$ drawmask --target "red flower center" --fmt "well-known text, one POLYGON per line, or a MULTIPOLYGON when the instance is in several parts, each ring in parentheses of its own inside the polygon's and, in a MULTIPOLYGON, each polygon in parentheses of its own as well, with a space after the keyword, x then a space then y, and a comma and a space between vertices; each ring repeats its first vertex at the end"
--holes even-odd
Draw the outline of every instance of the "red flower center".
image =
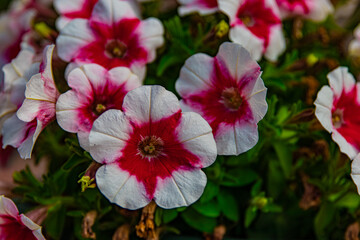
POLYGON ((243 101, 238 89, 233 87, 228 88, 224 89, 221 95, 221 100, 220 100, 229 110, 233 111, 237 111, 240 107, 243 101))
POLYGON ((164 147, 164 143, 161 138, 154 136, 147 136, 140 141, 138 145, 138 150, 141 156, 150 158, 154 157, 158 157, 162 152, 164 147))
POLYGON ((2 223, 0 225, 0 229, 1 239, 22 240, 26 239, 27 240, 36 240, 36 239, 31 230, 25 226, 21 223, 20 217, 16 218, 6 215, 0 215, 0 219, 2 223))
POLYGON ((127 51, 127 46, 122 42, 118 40, 112 40, 108 42, 105 47, 105 54, 110 58, 123 58, 127 51))
POLYGON ((343 117, 343 111, 340 109, 336 109, 332 114, 332 121, 333 125, 336 129, 341 127, 344 122, 343 117))

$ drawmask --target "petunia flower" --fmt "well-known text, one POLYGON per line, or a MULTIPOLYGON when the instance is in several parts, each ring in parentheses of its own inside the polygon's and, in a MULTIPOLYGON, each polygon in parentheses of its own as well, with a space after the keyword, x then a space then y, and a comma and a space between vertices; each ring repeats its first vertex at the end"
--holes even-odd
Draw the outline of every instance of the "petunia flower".
POLYGON ((41 227, 35 223, 29 218, 23 214, 19 214, 19 212, 16 206, 12 200, 3 196, 0 196, 0 239, 8 240, 45 240, 45 239, 41 232, 41 227))
POLYGON ((0 129, 3 136, 3 147, 10 145, 18 149, 20 155, 24 158, 31 147, 31 138, 34 131, 34 123, 26 123, 18 119, 16 112, 23 102, 25 96, 24 95, 27 81, 31 78, 31 76, 37 73, 39 69, 39 63, 34 63, 35 53, 29 50, 22 50, 17 57, 3 67, 4 76, 3 87, 2 91, 0 93, 0 100, 2 104, 0 106, 0 129))
POLYGON ((65 61, 81 65, 89 63, 95 63, 101 65, 107 69, 122 66, 128 67, 143 80, 146 69, 146 64, 153 61, 156 56, 156 48, 160 47, 164 41, 163 37, 164 29, 159 19, 151 18, 143 21, 137 18, 136 14, 129 3, 125 1, 113 0, 99 0, 95 7, 89 20, 83 19, 76 19, 67 24, 61 31, 57 41, 58 51, 59 57, 65 61))
POLYGON ((114 68, 109 71, 102 67, 96 64, 89 64, 73 70, 68 76, 68 84, 72 89, 61 95, 58 100, 56 106, 56 115, 59 125, 65 130, 70 132, 77 133, 80 144, 85 150, 89 151, 89 144, 88 137, 94 121, 105 111, 111 109, 117 109, 121 110, 123 99, 127 92, 141 86, 141 82, 136 75, 131 73, 130 69, 123 67, 114 68))
POLYGON ((282 27, 279 10, 274 0, 218 0, 220 10, 224 12, 229 17, 231 29, 229 37, 231 41, 238 43, 245 47, 250 53, 255 60, 260 60, 263 54, 269 61, 275 61, 278 57, 285 49, 285 40, 282 31, 282 27))
POLYGON ((39 73, 33 76, 27 84, 26 83, 25 100, 17 112, 17 117, 22 121, 33 125, 34 132, 25 156, 25 158, 30 158, 33 147, 41 131, 51 122, 55 119, 55 106, 58 96, 60 95, 55 85, 52 70, 52 58, 55 45, 49 45, 44 50, 44 57, 39 69, 39 73))
POLYGON ((311 19, 315 21, 321 21, 325 20, 328 15, 334 11, 334 8, 329 0, 276 0, 280 10, 282 18, 286 18, 290 16, 301 16, 305 18, 311 19))
POLYGON ((89 137, 90 145, 90 153, 95 160, 104 165, 97 170, 96 177, 96 182, 99 189, 109 201, 125 208, 132 209, 137 209, 145 206, 154 200, 158 206, 165 208, 172 208, 189 205, 196 201, 202 194, 207 181, 206 176, 200 169, 211 165, 215 160, 217 155, 215 143, 210 126, 198 113, 182 113, 177 97, 172 93, 159 86, 142 86, 131 91, 125 96, 123 104, 123 111, 117 110, 110 110, 105 112, 95 121, 89 137))
POLYGON ((260 77, 260 67, 250 56, 247 50, 238 44, 232 43, 223 43, 220 47, 218 54, 214 58, 202 53, 194 55, 187 60, 181 70, 179 78, 176 83, 176 89, 182 98, 181 104, 184 111, 193 111, 198 113, 208 121, 213 130, 219 156, 220 155, 237 155, 246 151, 253 147, 258 142, 258 136, 257 123, 263 118, 267 111, 266 94, 267 90, 264 85, 263 81, 260 77))
POLYGON ((315 104, 316 108, 315 111, 315 115, 325 129, 332 134, 332 139, 340 146, 340 151, 346 154, 350 159, 354 159, 360 150, 360 140, 357 133, 360 131, 360 102, 358 96, 360 89, 360 84, 355 82, 354 78, 348 71, 347 67, 340 67, 328 74, 329 84, 331 86, 323 86, 319 92, 315 104))
POLYGON ((201 15, 205 15, 214 13, 219 10, 218 9, 218 1, 216 0, 178 0, 178 1, 181 5, 178 9, 179 15, 182 16, 195 12, 199 12, 201 15))

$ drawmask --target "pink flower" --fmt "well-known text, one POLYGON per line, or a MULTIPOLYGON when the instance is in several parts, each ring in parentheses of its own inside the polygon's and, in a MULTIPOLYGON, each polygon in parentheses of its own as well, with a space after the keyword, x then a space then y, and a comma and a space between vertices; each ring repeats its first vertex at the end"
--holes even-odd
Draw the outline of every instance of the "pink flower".
POLYGON ((109 71, 98 65, 94 64, 89 64, 73 70, 68 76, 68 84, 72 89, 61 95, 58 100, 56 106, 56 114, 59 125, 65 130, 71 132, 78 133, 79 143, 85 150, 89 151, 89 146, 88 137, 94 121, 105 111, 111 109, 122 109, 123 99, 127 92, 141 86, 141 84, 137 76, 131 73, 129 69, 124 67, 120 67, 114 68, 109 71))
POLYGON ((329 0, 276 0, 281 12, 282 17, 285 18, 291 16, 301 16, 311 19, 315 21, 324 21, 328 14, 333 12, 333 6, 329 0))
POLYGON ((100 0, 95 6, 90 19, 76 19, 67 24, 62 30, 57 40, 58 52, 60 58, 68 62, 73 62, 79 65, 90 63, 95 63, 101 65, 107 69, 122 66, 128 67, 143 80, 146 69, 146 64, 153 61, 156 56, 156 48, 162 45, 164 41, 163 36, 164 30, 160 21, 154 18, 150 18, 143 21, 137 18, 130 4, 126 1, 110 0, 100 0))
POLYGON ((263 54, 269 61, 275 61, 278 57, 285 49, 285 42, 283 34, 279 11, 274 0, 240 0, 236 1, 232 0, 219 0, 219 9, 229 16, 231 29, 229 37, 232 41, 240 44, 247 49, 255 60, 260 60, 263 54))
POLYGON ((41 227, 35 223, 30 219, 23 214, 19 214, 19 212, 16 206, 12 200, 3 196, 0 196, 0 239, 9 240, 45 240, 45 239, 41 232, 41 227))
POLYGON ((211 165, 217 157, 216 147, 211 128, 201 116, 195 113, 182 113, 177 97, 172 93, 159 86, 143 86, 131 91, 125 96, 123 104, 123 111, 117 110, 110 110, 105 112, 95 121, 89 137, 91 155, 98 162, 104 165, 96 172, 96 182, 101 192, 112 202, 129 209, 136 209, 146 206, 152 199, 162 208, 172 208, 189 205, 196 201, 202 194, 206 183, 206 176, 200 169, 211 165))
POLYGON ((354 159, 360 150, 360 140, 357 133, 360 131, 360 101, 358 97, 360 89, 360 84, 355 82, 354 77, 349 73, 347 68, 343 67, 340 67, 328 74, 328 77, 330 86, 323 86, 319 92, 316 100, 314 104, 316 105, 315 115, 325 129, 332 134, 332 139, 339 145, 341 152, 345 153, 350 159, 354 159))
MULTIPOLYGON (((22 158, 31 158, 31 153, 35 143, 40 133, 46 126, 49 123, 55 119, 55 106, 56 100, 59 94, 55 86, 52 74, 51 64, 54 45, 51 45, 45 48, 43 62, 39 66, 38 64, 31 66, 28 71, 33 72, 37 68, 38 75, 31 74, 31 79, 26 84, 26 80, 23 76, 16 80, 19 84, 13 86, 11 93, 15 96, 11 98, 17 101, 17 114, 12 114, 4 123, 2 131, 3 135, 3 147, 10 145, 17 148, 22 158), (25 93, 25 100, 22 102, 25 93)), ((29 65, 22 62, 25 66, 29 65)))
POLYGON ((213 13, 217 11, 218 11, 218 4, 217 0, 178 0, 178 1, 181 5, 178 9, 180 17, 181 16, 183 16, 189 14, 189 13, 198 12, 202 15, 212 14, 213 13))
POLYGON ((181 70, 179 78, 176 83, 176 89, 182 98, 182 109, 186 111, 192 111, 197 112, 208 121, 213 130, 217 147, 218 155, 237 155, 246 151, 253 147, 258 142, 258 136, 257 123, 263 118, 267 111, 266 94, 267 91, 260 76, 260 67, 250 56, 248 52, 240 45, 232 43, 225 43, 220 46, 218 54, 215 58, 209 56, 201 53, 193 56, 188 59, 181 70))

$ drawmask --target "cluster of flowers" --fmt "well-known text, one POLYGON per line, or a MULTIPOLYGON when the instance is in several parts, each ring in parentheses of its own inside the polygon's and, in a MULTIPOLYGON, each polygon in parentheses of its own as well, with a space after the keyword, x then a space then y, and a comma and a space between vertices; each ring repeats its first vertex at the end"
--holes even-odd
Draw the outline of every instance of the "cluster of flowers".
MULTIPOLYGON (((31 19, 38 14, 47 14, 44 10, 52 1, 27 0, 13 5, 10 12, 1 21, 7 30, 3 37, 9 44, 0 49, 4 75, 1 85, 0 127, 3 146, 11 146, 17 148, 22 158, 30 158, 36 140, 43 129, 54 120, 66 131, 77 134, 80 146, 90 153, 94 160, 102 165, 96 173, 96 183, 99 189, 110 202, 129 209, 140 209, 154 200, 159 207, 172 208, 191 205, 201 196, 206 184, 206 176, 201 169, 210 166, 218 155, 238 155, 252 148, 258 141, 257 124, 267 112, 266 94, 267 90, 261 77, 261 70, 256 61, 263 55, 272 62, 285 50, 285 42, 282 31, 281 18, 298 15, 315 20, 323 20, 333 8, 328 0, 276 0, 180 0, 179 14, 183 15, 195 11, 205 15, 220 10, 230 17, 230 40, 236 43, 222 43, 215 58, 202 53, 191 56, 183 65, 175 88, 183 100, 179 101, 175 95, 161 86, 141 86, 146 74, 146 65, 156 59, 156 51, 164 42, 164 29, 161 22, 156 18, 141 19, 137 1, 133 0, 54 0, 54 5, 60 16, 56 23, 59 33, 56 39, 57 56, 69 63, 64 74, 70 90, 61 94, 55 84, 52 67, 55 45, 50 42, 36 41, 36 34, 31 27, 31 19)), ((331 88, 325 87, 320 91, 316 103, 316 115, 326 129, 333 133, 333 139, 340 145, 340 149, 353 159, 360 154, 360 141, 354 130, 360 127, 356 111, 360 110, 360 103, 354 78, 342 67, 329 74, 331 88)), ((6 233, 6 226, 24 225, 34 239, 43 239, 38 226, 19 213, 9 199, 0 196, 0 232, 6 233)), ((360 156, 353 163, 353 178, 356 183, 360 183, 360 156)))

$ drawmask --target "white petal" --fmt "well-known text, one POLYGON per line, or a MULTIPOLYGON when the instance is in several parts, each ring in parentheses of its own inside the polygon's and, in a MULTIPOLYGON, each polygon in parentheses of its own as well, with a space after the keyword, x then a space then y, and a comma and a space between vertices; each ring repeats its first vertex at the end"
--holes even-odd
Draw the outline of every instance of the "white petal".
POLYGON ((78 132, 77 136, 79 141, 79 145, 85 150, 89 152, 90 152, 90 145, 89 138, 90 132, 85 131, 82 131, 78 132))
POLYGON ((281 54, 285 51, 286 47, 285 39, 283 33, 281 24, 277 26, 273 26, 271 29, 271 32, 268 46, 265 53, 265 57, 270 61, 276 61, 281 54))
POLYGON ((249 53, 245 48, 238 44, 234 43, 225 42, 220 46, 219 51, 216 57, 221 66, 222 66, 229 72, 232 77, 238 81, 246 74, 252 71, 260 70, 260 66, 251 57, 249 53))
POLYGON ((175 95, 171 92, 160 86, 142 86, 131 91, 125 96, 123 105, 123 109, 127 116, 134 122, 139 124, 143 123, 147 123, 150 121, 158 121, 162 119, 170 116, 181 110, 180 107, 179 101, 175 95))
POLYGON ((115 23, 122 19, 129 18, 137 18, 138 14, 130 3, 130 2, 126 1, 112 0, 99 0, 97 4, 96 4, 92 13, 91 20, 91 21, 95 21, 101 23, 111 26, 115 23))
POLYGON ((357 189, 360 196, 360 155, 359 153, 353 161, 351 165, 351 176, 354 182, 357 187, 357 189))
POLYGON ((137 28, 137 32, 139 32, 139 41, 140 41, 142 46, 143 46, 147 49, 148 53, 148 62, 151 62, 155 60, 156 56, 156 49, 164 44, 164 28, 162 24, 158 19, 154 18, 149 18, 141 22, 140 26, 137 28))
POLYGON ((267 89, 265 86, 263 81, 260 76, 257 79, 255 84, 250 94, 247 98, 252 114, 254 118, 254 122, 259 122, 266 115, 268 108, 267 102, 266 101, 266 97, 267 89))
POLYGON ((117 163, 112 163, 114 164, 105 165, 99 168, 96 174, 96 182, 99 189, 102 193, 109 201, 118 205, 124 208, 133 210, 141 208, 147 205, 151 200, 146 196, 146 192, 145 188, 142 184, 137 181, 135 176, 130 176, 128 172, 121 170, 117 165, 117 163))
POLYGON ((8 215, 12 217, 17 218, 19 213, 17 208, 13 201, 12 200, 8 198, 3 196, 4 195, 0 195, 0 215, 8 215))
POLYGON ((85 0, 54 0, 54 6, 57 12, 61 14, 65 13, 74 12, 81 10, 81 9, 84 4, 85 0))
POLYGON ((86 45, 95 40, 92 31, 89 26, 88 20, 84 19, 75 19, 67 24, 61 31, 56 41, 57 49, 58 54, 61 59, 68 62, 71 61, 74 56, 78 51, 82 47, 86 45))
POLYGON ((95 121, 89 137, 90 147, 90 153, 95 160, 100 163, 110 163, 115 161, 119 159, 122 155, 121 151, 127 144, 127 140, 129 139, 133 129, 129 121, 125 116, 122 111, 118 110, 109 110, 100 115, 95 121))
POLYGON ((207 182, 206 175, 199 169, 195 169, 191 170, 180 170, 172 172, 172 177, 166 178, 164 179, 158 178, 158 184, 154 195, 154 199, 157 205, 163 208, 167 209, 186 206, 190 205, 199 199, 203 192, 207 182))
POLYGON ((210 166, 215 160, 217 156, 216 145, 212 132, 210 125, 198 114, 193 112, 189 112, 187 113, 183 113, 180 122, 179 126, 175 129, 178 140, 182 143, 186 150, 188 150, 196 156, 201 160, 200 164, 196 167, 204 168, 210 166))
POLYGON ((80 126, 79 121, 81 121, 78 116, 78 108, 80 108, 82 104, 80 103, 79 98, 79 94, 72 90, 70 90, 65 93, 60 95, 56 104, 56 117, 57 121, 61 128, 62 128, 66 131, 74 133, 78 132, 80 126))
POLYGON ((351 160, 354 159, 359 152, 359 151, 354 148, 351 144, 349 144, 343 136, 335 130, 334 130, 332 134, 332 139, 339 145, 340 151, 348 156, 351 160))
POLYGON ((253 59, 257 61, 261 59, 262 54, 264 47, 264 41, 257 37, 251 32, 246 28, 240 25, 238 25, 230 29, 230 32, 229 37, 233 42, 241 44, 244 48, 248 50, 253 59))
POLYGON ((321 21, 325 20, 328 15, 334 12, 334 8, 329 0, 318 0, 313 2, 315 2, 314 8, 310 13, 307 17, 315 21, 321 21))
POLYGON ((258 132, 256 123, 236 123, 236 125, 230 126, 231 125, 220 124, 219 129, 215 135, 215 139, 217 146, 218 155, 239 155, 239 154, 247 151, 256 145, 258 141, 258 132))
POLYGON ((141 86, 142 85, 140 80, 138 76, 131 72, 129 68, 123 67, 118 67, 111 69, 108 73, 108 78, 112 85, 119 86, 125 84, 125 89, 129 91, 141 86))
POLYGON ((187 98, 189 96, 194 94, 205 90, 211 87, 211 80, 214 64, 214 59, 206 54, 200 53, 192 56, 186 60, 185 65, 181 69, 179 78, 176 82, 175 86, 176 90, 183 98, 187 98))
POLYGON ((240 6, 244 1, 242 0, 218 0, 219 8, 219 9, 229 17, 231 24, 237 17, 237 13, 240 6))
POLYGON ((178 12, 180 16, 182 16, 195 12, 199 12, 201 16, 202 15, 206 15, 214 13, 218 10, 218 7, 211 8, 203 6, 197 2, 200 2, 197 0, 178 0, 179 4, 181 4, 182 5, 178 8, 178 12))
POLYGON ((348 72, 348 68, 344 67, 338 67, 338 68, 334 70, 328 74, 329 84, 331 87, 333 91, 335 96, 337 96, 337 97, 341 95, 344 89, 346 93, 347 92, 351 91, 354 86, 355 82, 353 75, 348 72))
POLYGON ((333 131, 332 116, 332 111, 331 113, 333 102, 333 91, 331 90, 329 86, 323 86, 319 92, 315 101, 314 104, 316 106, 315 111, 315 115, 319 121, 326 130, 331 133, 333 131))

